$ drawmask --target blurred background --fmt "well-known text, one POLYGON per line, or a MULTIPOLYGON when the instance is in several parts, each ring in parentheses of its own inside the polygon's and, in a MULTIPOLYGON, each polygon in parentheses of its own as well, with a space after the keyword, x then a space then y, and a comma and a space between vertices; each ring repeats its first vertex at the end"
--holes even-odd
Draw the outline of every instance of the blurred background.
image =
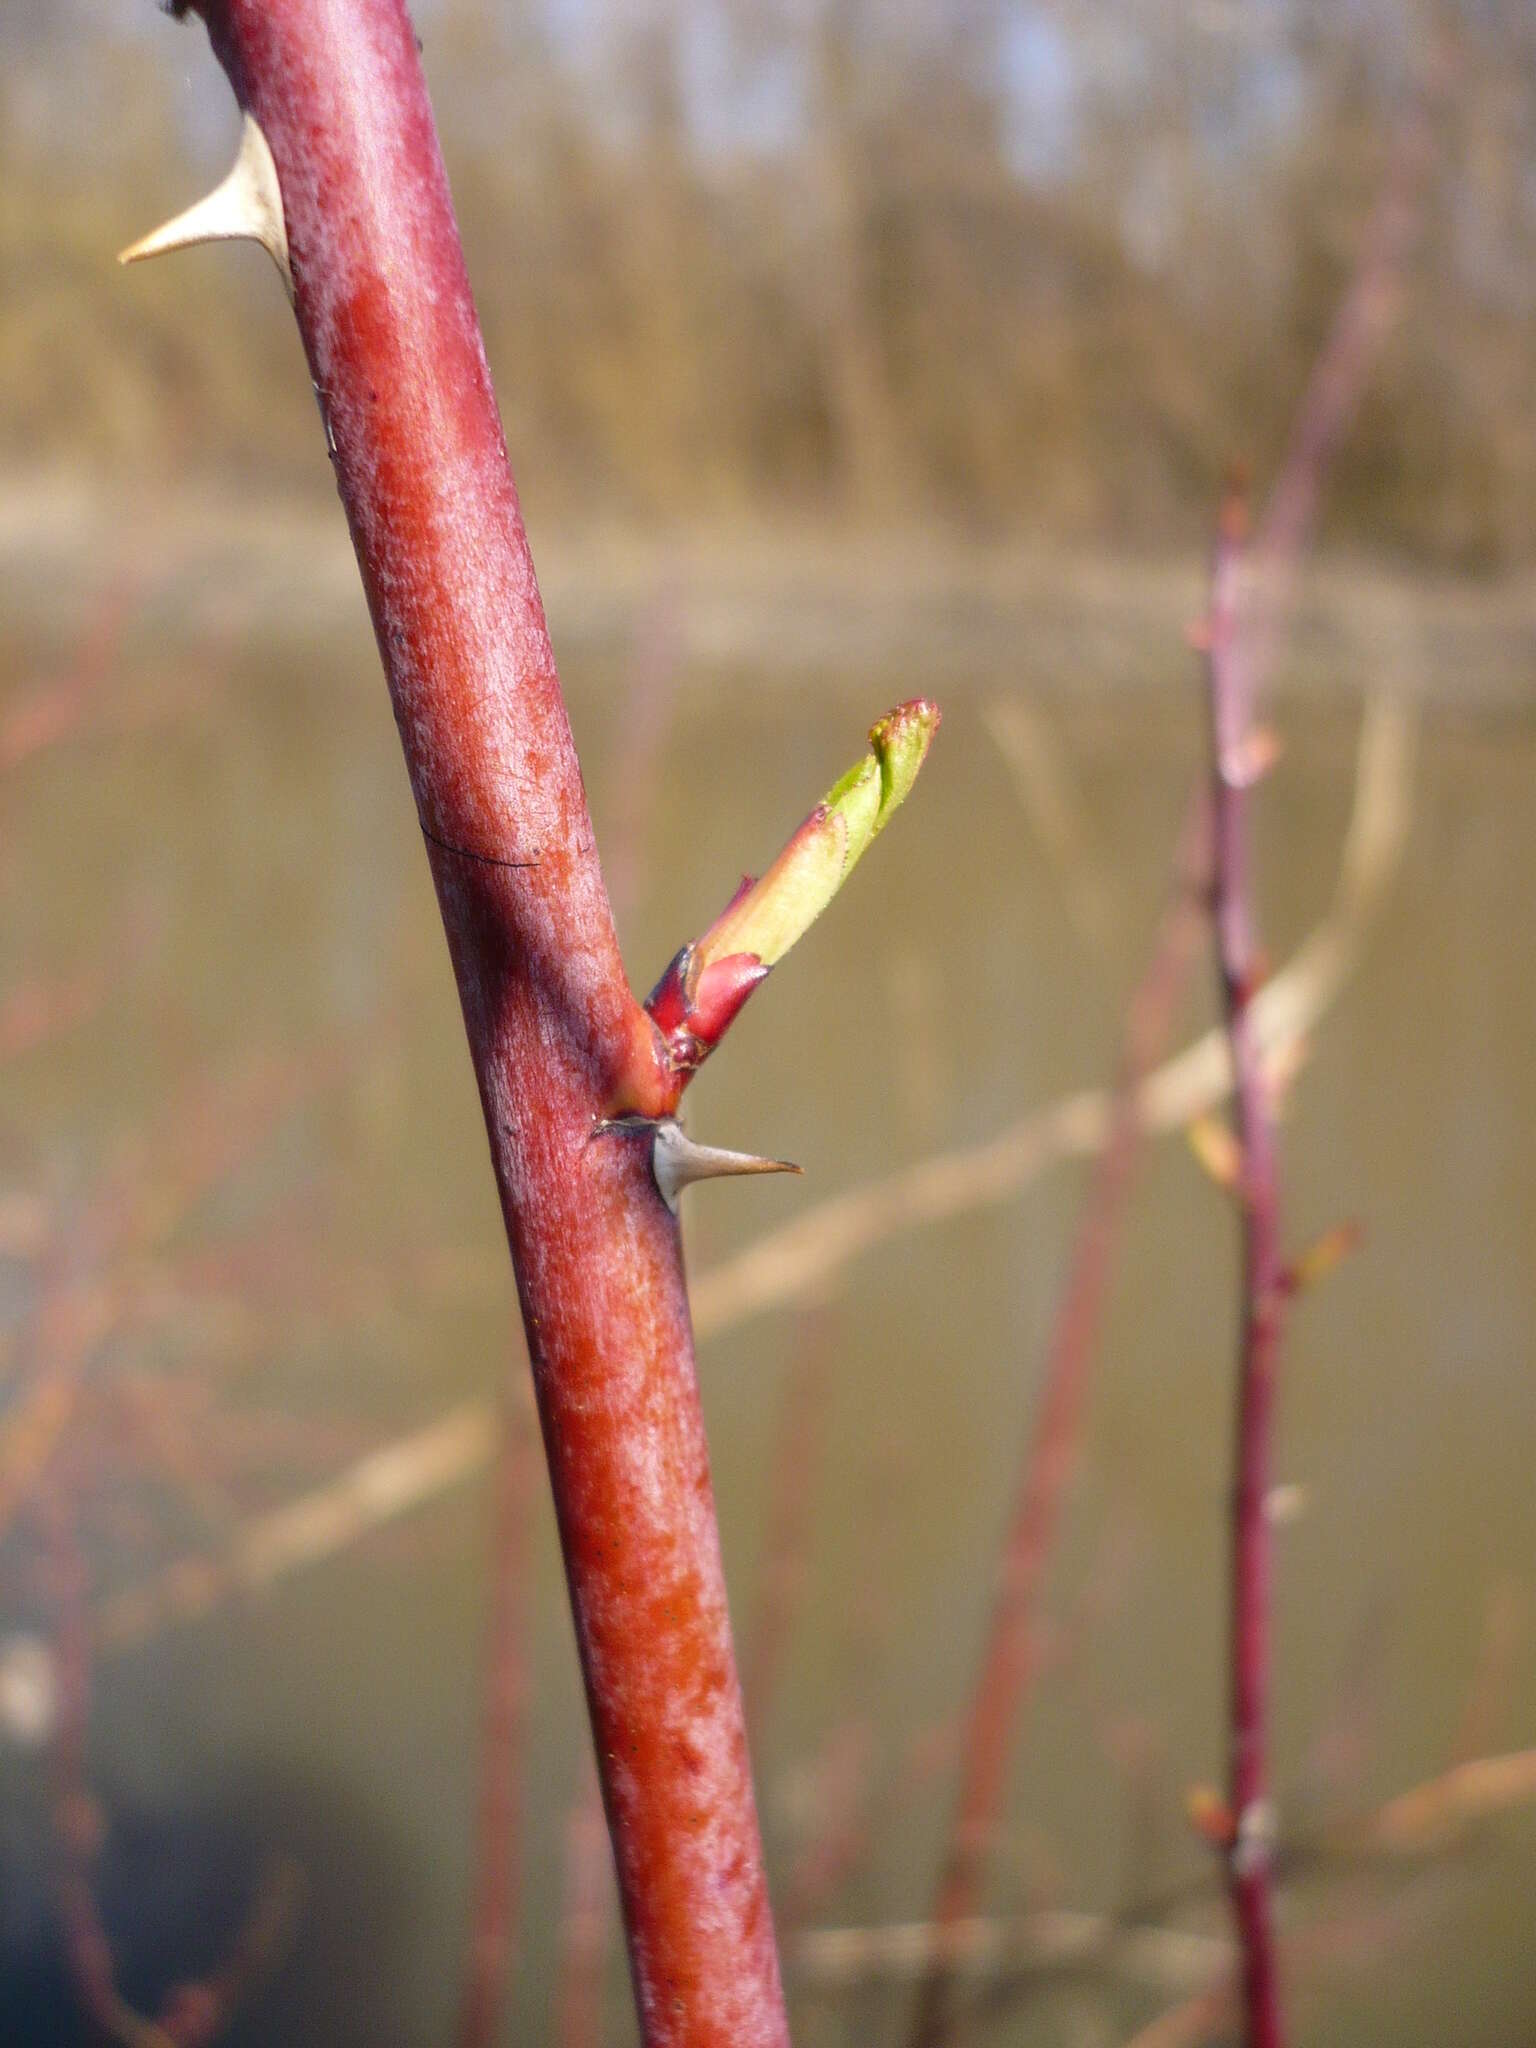
MULTIPOLYGON (((697 1082, 690 1117, 701 1137, 801 1159, 807 1179, 698 1190, 686 1216, 706 1412, 797 2041, 906 2039, 1009 1519, 1040 1475, 1039 1416, 1064 1414, 1065 1472, 982 1899, 954 1965, 955 2040, 1088 2044, 1221 2038, 1227 1930, 1207 1787, 1224 1777, 1226 1555, 1238 1266, 1209 941, 1171 897, 1180 824, 1206 752, 1195 621, 1228 466, 1321 492, 1315 531, 1278 564, 1289 595, 1264 714, 1278 749, 1255 809, 1288 1239, 1310 1274, 1285 1346, 1274 1745, 1285 1972, 1297 2042, 1536 2040, 1534 1616, 1536 983, 1536 16, 1523 5, 1249 0, 421 0, 414 11, 627 961, 640 990, 780 843, 889 704, 932 694, 946 722, 908 813, 697 1082), (1123 1210, 1093 1173, 1133 992, 1152 961, 1163 993, 1139 1050, 1146 1129, 1123 1210), (1064 1346, 1062 1292, 1081 1232, 1107 1216, 1113 1257, 1078 1338, 1064 1346), (1348 427, 1327 459, 1304 441, 1335 399, 1348 427)), ((392 722, 292 320, 264 256, 228 246, 121 273, 113 253, 223 175, 238 117, 200 29, 135 0, 6 0, 0 33, 0 2039, 165 2042, 429 2044, 448 2037, 467 1943, 499 1403, 526 1373, 478 1106, 392 722)), ((582 2048, 634 2040, 551 1516, 514 1400, 503 1668, 518 1677, 508 2039, 582 2048)))

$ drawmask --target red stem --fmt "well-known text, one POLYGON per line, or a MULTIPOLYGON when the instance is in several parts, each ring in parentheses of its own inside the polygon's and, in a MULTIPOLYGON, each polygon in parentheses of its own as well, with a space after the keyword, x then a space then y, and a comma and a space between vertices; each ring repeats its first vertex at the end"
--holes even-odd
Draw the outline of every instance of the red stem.
MULTIPOLYGON (((1117 1235, 1140 1143, 1139 1086, 1169 1029, 1203 917, 1195 878, 1208 872, 1208 817, 1204 802, 1194 801, 1185 818, 1176 865, 1177 881, 1151 960, 1131 999, 1108 1140, 1095 1166, 1078 1236, 1053 1321, 1036 1420, 1022 1465, 1013 1518, 1002 1554, 999 1582, 963 1743, 960 1787, 946 1861, 932 1916, 941 1929, 975 1912, 1006 1790, 1008 1768, 1022 1710, 1039 1667, 1038 1606, 1062 1511, 1077 1463, 1081 1424, 1117 1235)), ((919 1994, 913 2037, 914 2048, 934 2048, 948 2033, 952 1976, 939 1944, 919 1994)))
POLYGON ((1276 1372, 1286 1296, 1274 1125, 1258 1045, 1250 1025, 1250 1005, 1258 974, 1248 841, 1247 702, 1235 665, 1237 583, 1242 559, 1240 507, 1229 502, 1215 556, 1206 664, 1212 741, 1213 910, 1220 985, 1233 1070, 1235 1111, 1242 1159, 1243 1296, 1238 1364, 1238 1406, 1232 1522, 1229 1801, 1233 1830, 1227 1872, 1241 1953, 1246 2039, 1250 2048, 1280 2048, 1282 2034, 1272 1911, 1273 1812, 1268 1791, 1267 1726, 1271 1661, 1272 1539, 1267 1512, 1276 1372))
MULTIPOLYGON (((1180 864, 1184 873, 1220 830, 1228 876, 1237 878, 1217 943, 1241 962, 1238 1032, 1249 1071, 1247 1102, 1234 1040, 1240 1134, 1258 1106, 1256 1052, 1245 1019, 1255 956, 1247 918, 1242 777, 1249 766, 1252 705, 1267 678, 1326 469, 1393 318, 1401 275, 1415 235, 1429 150, 1429 113, 1444 80, 1438 57, 1398 130, 1389 177, 1363 238, 1356 270, 1307 386, 1254 554, 1266 582, 1238 630, 1235 533, 1224 535, 1210 635, 1218 793, 1217 814, 1199 805, 1189 816, 1180 864), (1236 780, 1222 783, 1223 762, 1236 780)), ((1001 1805, 1014 1726, 1034 1676, 1032 1617, 1075 1456, 1081 1408, 1113 1235, 1136 1152, 1134 1072, 1177 989, 1177 951, 1193 937, 1187 899, 1173 908, 1182 940, 1167 930, 1133 1004, 1122 1084, 1055 1324, 1038 1419, 1028 1453, 965 1745, 960 1801, 934 1918, 942 1924, 973 1911, 1001 1805)), ((1262 1509, 1268 1474, 1261 1468, 1256 1521, 1240 1493, 1252 1475, 1241 1463, 1237 1576, 1245 1618, 1258 1591, 1265 1603, 1256 1634, 1234 1674, 1246 1727, 1263 1695, 1267 1636, 1268 1535, 1262 1509)), ((1250 1241, 1248 1300, 1266 1304, 1254 1330, 1259 1372, 1244 1377, 1241 1445, 1267 1446, 1272 1363, 1280 1313, 1278 1215, 1271 1214, 1257 1270, 1250 1241)), ((922 1987, 914 2043, 931 2048, 947 2030, 948 1974, 937 1962, 922 1987)), ((1266 1883, 1241 1885, 1244 1912, 1256 1931, 1255 1954, 1267 1959, 1268 1982, 1260 2004, 1273 2012, 1275 2000, 1266 1883)), ((1267 1119, 1254 1158, 1273 1191, 1273 1142, 1267 1119)), ((1259 1787, 1252 1823, 1265 1826, 1260 1712, 1259 1787)), ((1245 1812, 1234 1780, 1233 1812, 1245 1812)))
POLYGON ((623 1108, 657 1115, 677 1098, 651 1026, 626 984, 464 265, 414 36, 403 0, 203 0, 212 42, 239 99, 264 129, 282 190, 298 320, 378 638, 454 966, 517 1278, 624 1909, 642 2031, 647 2045, 783 2043, 787 2037, 725 1594, 677 1225, 655 1190, 643 1145, 591 1135, 599 1117, 623 1108))
POLYGON ((1267 1708, 1271 1647, 1271 1536, 1266 1512, 1275 1375, 1288 1288, 1281 1245, 1276 1142, 1258 1049, 1248 1021, 1259 958, 1251 905, 1247 815, 1252 726, 1331 459, 1395 315, 1403 272, 1417 232, 1432 143, 1431 115, 1448 82, 1448 58, 1437 48, 1399 125, 1386 181, 1363 238, 1356 269, 1302 399, 1285 458, 1250 560, 1262 572, 1256 598, 1242 607, 1243 507, 1233 498, 1224 510, 1214 559, 1206 660, 1213 761, 1213 916, 1242 1162, 1243 1297, 1232 1543, 1229 1804, 1235 1832, 1229 1855, 1229 1881, 1242 1954, 1245 2024, 1250 2048, 1278 2048, 1282 2035, 1272 1922, 1271 1878, 1273 1819, 1267 1785, 1267 1708))

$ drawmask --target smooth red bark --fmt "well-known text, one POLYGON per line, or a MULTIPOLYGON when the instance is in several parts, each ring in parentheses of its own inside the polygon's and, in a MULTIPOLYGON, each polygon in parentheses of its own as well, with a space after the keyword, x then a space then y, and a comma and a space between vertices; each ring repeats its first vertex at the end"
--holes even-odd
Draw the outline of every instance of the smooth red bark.
POLYGON ((725 1596, 677 1225, 656 1191, 642 1143, 591 1135, 605 1112, 667 1110, 678 1092, 652 1025, 626 984, 472 300, 414 37, 402 0, 206 0, 201 10, 238 98, 263 127, 282 187, 297 316, 385 667, 456 975, 517 1277, 624 1908, 637 1999, 647 2044, 769 2044, 787 2039, 725 1596))

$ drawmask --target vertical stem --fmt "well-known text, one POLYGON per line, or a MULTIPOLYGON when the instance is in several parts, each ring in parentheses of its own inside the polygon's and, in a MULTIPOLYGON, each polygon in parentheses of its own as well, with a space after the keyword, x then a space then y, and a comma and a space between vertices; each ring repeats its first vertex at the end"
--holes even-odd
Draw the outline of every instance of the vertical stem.
POLYGON ((1272 1621, 1272 1538, 1267 1514, 1276 1372, 1285 1301, 1276 1141, 1266 1083, 1249 1013, 1258 975, 1248 830, 1251 703, 1235 663, 1237 588, 1242 559, 1242 506, 1233 498, 1224 509, 1213 570, 1207 673, 1212 753, 1213 905, 1219 979, 1234 1079, 1234 1100, 1241 1157, 1243 1272, 1231 1547, 1229 1797, 1234 1832, 1227 1863, 1240 1949, 1248 2048, 1280 2048, 1282 2033, 1273 1930, 1272 1883, 1274 1820, 1268 1786, 1268 1715, 1272 1621))
POLYGON ((619 1109, 659 1114, 676 1100, 652 1026, 626 984, 405 0, 201 0, 212 41, 240 102, 263 128, 281 189, 297 317, 386 672, 460 994, 519 1291, 647 2048, 776 2048, 787 2036, 728 1616, 677 1224, 656 1192, 643 1146, 592 1139, 596 1120, 619 1109))
POLYGON ((1251 561, 1260 572, 1258 595, 1240 607, 1245 509, 1234 493, 1223 510, 1214 558, 1206 661, 1212 752, 1213 906, 1220 984, 1234 1079, 1234 1098, 1242 1163, 1243 1287, 1232 1543, 1229 1802, 1235 1829, 1228 1876, 1241 1945, 1246 2029, 1250 2048, 1278 2048, 1282 2035, 1272 1924, 1273 1813, 1268 1794, 1267 1715, 1271 1645, 1271 1536, 1266 1512, 1276 1368, 1285 1304, 1275 1132, 1249 1012, 1257 975, 1248 838, 1247 792, 1254 768, 1250 741, 1255 704, 1270 669, 1328 467, 1396 312, 1403 272, 1416 234, 1431 151, 1431 113, 1447 82, 1447 58, 1436 48, 1397 128, 1389 173, 1365 232, 1352 279, 1306 387, 1251 561))
MULTIPOLYGON (((960 1788, 932 1918, 944 1929, 976 1911, 1003 1803, 1019 1718, 1038 1669, 1038 1606, 1078 1456, 1082 1419, 1115 1248, 1139 1150, 1139 1088, 1170 1027, 1201 921, 1193 878, 1206 872, 1209 824, 1205 805, 1196 798, 1189 805, 1181 832, 1174 890, 1148 965, 1130 1000, 1108 1138, 1096 1162, 1070 1262, 1056 1306, 1043 1372, 1039 1408, 1022 1462, 1013 1516, 999 1564, 999 1581, 963 1739, 960 1788)), ((940 1942, 919 1989, 911 2048, 936 2048, 950 2030, 951 1970, 940 1942)))

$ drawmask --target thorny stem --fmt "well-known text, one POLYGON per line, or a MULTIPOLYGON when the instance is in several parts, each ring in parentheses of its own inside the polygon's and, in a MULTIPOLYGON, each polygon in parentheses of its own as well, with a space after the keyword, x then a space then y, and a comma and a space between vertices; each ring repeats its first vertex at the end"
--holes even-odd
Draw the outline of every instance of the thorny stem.
POLYGON ((1230 1609, 1231 1654, 1228 1801, 1234 1834, 1228 1850, 1228 1882, 1239 1936, 1246 2038, 1250 2048, 1279 2048, 1283 2039, 1273 1926, 1272 1873, 1275 1831, 1268 1781, 1268 1703, 1271 1665, 1272 1537, 1267 1511, 1276 1374, 1287 1290, 1281 1242, 1277 1149, 1272 1112, 1249 1011, 1258 975, 1248 829, 1250 705, 1233 663, 1238 581, 1242 563, 1242 505, 1233 497, 1224 509, 1214 561, 1206 663, 1212 758, 1213 916, 1219 980, 1233 1071, 1235 1112, 1240 1149, 1243 1271, 1232 1527, 1230 1609))
POLYGON ((622 970, 577 763, 498 418, 412 28, 403 0, 201 0, 211 39, 239 100, 266 135, 281 191, 297 318, 380 646, 456 975, 517 1279, 647 2048, 768 2048, 787 2039, 696 1382, 678 1226, 654 1187, 643 1145, 588 1141, 599 1118, 625 1110, 657 1115, 674 1106, 678 1089, 622 970))

